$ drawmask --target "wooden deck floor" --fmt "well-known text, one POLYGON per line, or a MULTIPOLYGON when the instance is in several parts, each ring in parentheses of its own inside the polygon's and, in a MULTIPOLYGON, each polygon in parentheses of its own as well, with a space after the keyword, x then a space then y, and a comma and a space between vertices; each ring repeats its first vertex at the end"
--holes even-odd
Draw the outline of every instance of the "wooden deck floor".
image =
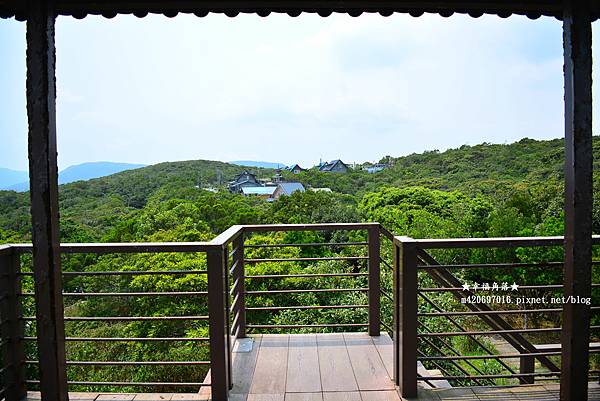
MULTIPOLYGON (((398 395, 391 379, 393 370, 392 342, 389 336, 371 337, 365 334, 353 333, 346 334, 258 335, 235 345, 232 365, 234 381, 230 397, 231 401, 404 401, 398 395)), ((558 400, 558 384, 539 385, 513 387, 473 388, 456 388, 431 390, 419 389, 419 400, 434 401, 458 400, 471 401, 526 400, 530 401, 545 400, 558 400)), ((197 394, 119 394, 73 393, 70 400, 106 401, 165 400, 193 401, 210 399, 210 392, 205 390, 197 394)), ((600 400, 600 385, 590 383, 589 400, 600 400)), ((27 400, 39 400, 39 393, 30 393, 27 400)))
POLYGON ((240 400, 255 401, 358 401, 362 400, 383 401, 400 401, 391 378, 393 370, 392 361, 392 342, 388 336, 370 337, 365 334, 354 333, 346 334, 263 335, 254 337, 252 352, 235 352, 233 361, 234 385, 231 392, 240 400))

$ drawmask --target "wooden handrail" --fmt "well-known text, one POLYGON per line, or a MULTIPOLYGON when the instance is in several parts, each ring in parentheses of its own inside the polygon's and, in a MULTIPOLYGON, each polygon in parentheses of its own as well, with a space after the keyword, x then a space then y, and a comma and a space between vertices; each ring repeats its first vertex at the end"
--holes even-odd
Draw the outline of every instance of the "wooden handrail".
MULTIPOLYGON (((407 237, 396 236, 393 240, 397 243, 409 241, 416 242, 421 249, 435 249, 458 248, 480 248, 497 247, 501 248, 516 247, 541 246, 561 246, 564 242, 564 236, 530 237, 508 237, 486 238, 457 238, 435 239, 415 239, 407 237)), ((593 235, 592 239, 593 245, 600 245, 600 235, 593 235)))
MULTIPOLYGON (((163 242, 159 243, 151 242, 140 242, 138 243, 64 243, 60 244, 60 249, 61 253, 92 253, 96 254, 107 253, 156 253, 179 252, 205 252, 216 246, 207 242, 163 242)), ((9 247, 19 252, 26 252, 34 250, 32 244, 10 244, 9 247)))
POLYGON ((254 232, 277 231, 318 231, 322 230, 324 231, 347 230, 364 230, 380 226, 380 223, 318 223, 316 224, 275 224, 253 225, 244 225, 243 228, 244 232, 254 232))

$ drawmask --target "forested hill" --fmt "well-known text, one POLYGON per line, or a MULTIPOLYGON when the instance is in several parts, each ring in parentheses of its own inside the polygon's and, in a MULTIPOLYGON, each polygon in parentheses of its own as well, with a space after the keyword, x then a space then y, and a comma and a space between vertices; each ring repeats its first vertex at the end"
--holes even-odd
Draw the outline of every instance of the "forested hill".
MULTIPOLYGON (((434 150, 392 159, 393 167, 375 174, 368 174, 362 171, 349 174, 344 177, 328 175, 309 171, 300 175, 301 180, 314 186, 331 188, 344 193, 362 193, 376 190, 383 186, 393 186, 402 187, 420 185, 438 189, 449 190, 459 189, 468 193, 493 193, 500 188, 509 187, 516 183, 529 183, 562 180, 564 163, 564 139, 541 141, 526 138, 511 144, 491 144, 487 143, 471 146, 466 145, 442 152, 434 150)), ((600 166, 600 137, 595 136, 593 140, 596 171, 600 166)), ((386 158, 381 162, 388 162, 386 158)))
MULTIPOLYGON (((551 198, 560 203, 562 188, 564 141, 560 139, 545 141, 524 139, 512 144, 484 144, 462 147, 442 152, 432 151, 392 159, 392 167, 373 175, 358 169, 345 174, 325 173, 312 169, 297 175, 285 172, 287 179, 300 181, 309 186, 331 188, 334 192, 346 196, 341 202, 358 204, 367 194, 380 191, 387 186, 403 188, 417 186, 446 191, 457 190, 471 197, 481 195, 497 201, 512 196, 516 189, 530 191, 536 188, 549 203, 551 198)), ((232 202, 234 213, 248 213, 253 216, 265 214, 262 219, 272 220, 271 215, 276 212, 267 209, 276 207, 255 199, 245 199, 227 194, 225 190, 227 182, 244 169, 250 169, 262 178, 273 177, 274 170, 240 166, 221 162, 200 160, 163 163, 87 181, 60 185, 61 217, 65 228, 71 223, 90 230, 94 238, 99 238, 132 213, 143 209, 150 200, 197 199, 199 192, 205 193, 202 202, 214 202, 221 206, 227 202, 232 202), (198 185, 202 188, 216 188, 222 190, 216 195, 197 190, 198 185)), ((27 238, 29 234, 29 194, 0 190, 0 242, 7 241, 7 234, 18 239, 27 238)), ((594 137, 594 152, 597 165, 600 158, 600 137, 594 137)), ((215 231, 226 223, 210 227, 215 231)), ((245 221, 257 221, 249 217, 245 221)))
MULTIPOLYGON (((194 161, 166 162, 134 170, 130 170, 100 178, 60 185, 60 200, 61 218, 73 218, 85 224, 110 227, 122 216, 130 211, 143 208, 151 195, 155 194, 160 190, 166 193, 178 193, 183 190, 196 190, 196 186, 205 187, 216 187, 220 182, 223 186, 234 176, 245 169, 258 174, 262 178, 272 177, 273 170, 246 167, 215 161, 198 160, 194 161)), ((22 233, 29 232, 29 192, 0 191, 0 230, 5 229, 22 233)))

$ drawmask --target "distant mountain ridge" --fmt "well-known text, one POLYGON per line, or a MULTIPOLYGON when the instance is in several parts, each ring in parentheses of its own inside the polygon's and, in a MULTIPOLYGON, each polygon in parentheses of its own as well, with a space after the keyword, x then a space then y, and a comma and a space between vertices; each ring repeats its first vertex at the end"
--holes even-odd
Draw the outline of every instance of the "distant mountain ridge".
POLYGON ((14 170, 6 168, 0 168, 0 189, 7 188, 14 185, 20 184, 28 179, 28 171, 22 171, 14 170))
MULTIPOLYGON (((83 181, 106 176, 128 170, 144 167, 147 165, 140 164, 107 162, 89 162, 71 166, 59 172, 59 184, 64 184, 79 181, 83 181)), ((11 190, 19 192, 29 191, 28 172, 17 171, 6 169, 0 169, 0 190, 11 190), (17 182, 14 177, 18 177, 17 182)))
MULTIPOLYGON (((348 202, 359 200, 364 194, 376 192, 386 187, 406 188, 418 186, 447 191, 457 190, 469 196, 490 195, 499 199, 524 188, 536 193, 547 187, 549 191, 561 194, 564 180, 564 139, 539 141, 525 138, 510 144, 495 144, 485 143, 441 151, 434 150, 398 157, 386 157, 380 161, 389 165, 385 169, 373 174, 359 168, 350 169, 349 173, 337 174, 310 169, 297 174, 287 171, 282 172, 284 180, 302 183, 305 187, 329 188, 334 192, 349 195, 348 202)), ((198 206, 212 209, 219 216, 220 201, 227 202, 238 196, 227 193, 227 183, 246 169, 256 174, 259 180, 268 181, 273 179, 275 170, 255 167, 251 168, 224 162, 203 159, 161 163, 93 179, 61 185, 59 194, 62 216, 74 219, 86 227, 102 226, 104 230, 112 226, 116 215, 126 216, 129 211, 141 209, 152 199, 158 202, 168 199, 194 199, 201 189, 219 190, 210 203, 198 206)), ((29 196, 25 193, 0 191, 0 229, 7 229, 27 235, 30 231, 29 196)), ((594 167, 594 184, 596 192, 600 191, 600 136, 593 136, 594 167)), ((251 208, 239 212, 250 220, 254 216, 251 208)), ((259 199, 249 198, 247 202, 262 203, 259 199)))
POLYGON ((270 162, 262 161, 255 161, 244 160, 240 161, 232 161, 228 163, 237 165, 241 166, 252 167, 265 168, 272 169, 283 168, 287 165, 283 163, 270 162))

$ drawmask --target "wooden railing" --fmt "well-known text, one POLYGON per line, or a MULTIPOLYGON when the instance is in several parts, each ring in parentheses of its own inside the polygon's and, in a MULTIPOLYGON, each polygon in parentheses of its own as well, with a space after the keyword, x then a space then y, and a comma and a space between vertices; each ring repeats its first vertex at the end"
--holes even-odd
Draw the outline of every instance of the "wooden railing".
MULTIPOLYGON (((210 357, 205 360, 170 361, 88 360, 66 360, 65 373, 69 367, 152 366, 187 366, 211 371, 207 380, 191 382, 70 381, 68 385, 89 388, 103 386, 151 389, 211 387, 213 400, 227 400, 233 377, 231 358, 233 342, 252 333, 331 330, 364 331, 377 337, 383 329, 393 335, 394 343, 394 380, 404 396, 415 396, 418 381, 432 385, 444 381, 461 384, 496 385, 496 379, 507 379, 525 383, 556 377, 561 372, 554 356, 560 355, 560 345, 540 345, 530 338, 537 333, 560 332, 560 327, 529 328, 513 326, 506 318, 515 314, 560 313, 563 307, 514 309, 497 309, 481 301, 461 303, 459 299, 477 294, 461 286, 465 283, 454 273, 471 269, 562 268, 562 261, 546 261, 538 263, 485 263, 475 264, 439 262, 439 252, 460 249, 498 249, 562 247, 563 237, 416 240, 405 237, 396 237, 377 223, 333 224, 233 226, 209 242, 179 243, 126 243, 62 244, 61 254, 185 253, 206 255, 206 268, 178 270, 156 270, 62 271, 64 279, 78 278, 201 275, 207 278, 207 287, 188 291, 147 291, 125 292, 118 290, 99 292, 80 290, 63 291, 63 299, 87 299, 97 297, 173 297, 179 299, 191 297, 203 306, 200 313, 181 316, 65 316, 63 322, 168 321, 193 321, 206 326, 209 335, 205 337, 65 337, 64 343, 56 342, 57 351, 64 352, 65 344, 73 342, 124 343, 173 343, 190 342, 208 348, 210 357), (319 311, 330 313, 345 310, 365 311, 364 320, 352 321, 329 321, 325 323, 295 322, 291 324, 270 323, 263 316, 284 311, 319 311), (341 241, 329 234, 324 241, 311 242, 291 241, 265 243, 260 235, 267 232, 359 232, 341 241), (288 263, 298 264, 322 262, 343 264, 346 270, 318 271, 256 271, 255 266, 288 263), (463 355, 448 340, 457 336, 468 337, 482 351, 482 355, 463 355), (335 249, 324 256, 280 256, 287 254, 272 251, 315 248, 335 249), (498 353, 481 337, 497 335, 517 352, 513 353, 498 353), (354 303, 322 302, 319 295, 358 293, 354 303), (475 360, 494 360, 505 371, 493 374, 481 370, 475 360), (459 306, 440 305, 432 294, 449 293, 457 300, 459 306), (439 331, 427 324, 430 319, 445 319, 452 330, 439 331), (317 301, 307 305, 295 300, 297 294, 313 294, 317 301), (439 376, 418 372, 417 367, 420 363, 440 370, 439 376), (463 316, 478 319, 479 326, 462 322, 463 316), (280 287, 285 281, 302 284, 300 288, 280 287), (518 369, 506 361, 511 359, 521 360, 518 369), (420 277, 428 277, 428 286, 420 285, 420 277), (534 360, 539 361, 543 369, 535 372, 534 360)), ((44 280, 44 273, 23 269, 23 256, 33 251, 30 244, 0 245, 0 343, 2 355, 0 397, 10 401, 21 400, 28 390, 38 386, 40 378, 27 376, 33 365, 41 377, 48 368, 35 359, 27 358, 26 353, 41 340, 25 330, 44 323, 45 315, 27 316, 23 314, 23 304, 37 298, 37 293, 24 291, 21 284, 23 280, 44 280)), ((546 283, 542 286, 524 286, 523 289, 561 290, 561 283, 546 283)), ((600 348, 596 343, 589 352, 598 352, 600 348)), ((594 244, 600 244, 600 237, 594 237, 594 244)))
MULTIPOLYGON (((477 385, 496 385, 496 379, 515 380, 519 383, 528 384, 538 380, 556 380, 562 373, 555 357, 560 355, 560 344, 551 349, 535 340, 536 335, 552 333, 560 334, 562 327, 516 327, 506 319, 515 315, 551 314, 558 315, 563 311, 562 304, 554 305, 540 301, 544 307, 539 306, 515 308, 514 297, 522 294, 511 292, 490 294, 490 288, 469 288, 469 282, 459 279, 454 272, 472 269, 501 269, 505 270, 542 268, 562 272, 563 262, 559 260, 528 263, 440 263, 431 255, 435 252, 456 250, 534 248, 563 247, 564 237, 436 239, 417 240, 407 237, 394 237, 394 303, 396 307, 394 333, 395 381, 404 397, 412 397, 417 395, 417 382, 431 383, 448 381, 462 385, 471 382, 477 385), (449 340, 454 337, 464 337, 473 342, 482 354, 474 355, 462 355, 449 340), (484 341, 492 336, 499 338, 514 352, 498 353, 484 341), (491 374, 483 371, 472 362, 479 361, 495 361, 502 372, 491 374), (457 304, 449 310, 449 305, 441 305, 430 296, 434 294, 449 293, 457 304), (430 327, 426 322, 443 318, 452 329, 443 332, 430 327), (439 370, 442 374, 432 375, 419 373, 417 367, 419 363, 427 364, 439 370), (418 285, 425 280, 435 283, 433 287, 425 287, 418 285), (515 359, 520 361, 518 368, 506 361, 515 359), (477 322, 463 323, 462 318, 474 318, 477 322), (542 367, 541 371, 535 372, 536 359, 542 367)), ((515 283, 521 291, 562 292, 562 282, 538 285, 522 285, 515 283)), ((590 354, 600 351, 598 345, 590 344, 590 354)), ((598 374, 583 367, 581 374, 598 374)), ((593 245, 600 245, 600 237, 594 236, 593 245)), ((592 313, 600 310, 599 306, 590 306, 592 313)), ((590 330, 599 330, 600 326, 591 326, 590 330)), ((600 262, 593 262, 593 266, 598 266, 600 262)), ((593 284, 594 289, 600 284, 593 284)))
POLYGON ((253 226, 244 226, 242 237, 232 244, 230 255, 233 259, 230 271, 232 275, 232 334, 234 338, 245 337, 248 330, 256 331, 282 329, 318 329, 338 327, 353 329, 367 329, 370 335, 379 336, 381 323, 380 310, 380 266, 379 241, 380 231, 378 223, 362 223, 358 224, 267 225, 253 226), (368 322, 361 323, 297 324, 257 324, 251 320, 252 314, 264 312, 268 313, 285 310, 312 310, 344 309, 368 309, 368 322), (253 233, 270 232, 289 232, 291 231, 367 231, 367 240, 363 242, 287 243, 267 244, 245 244, 244 238, 251 237, 253 233), (265 305, 247 306, 247 298, 261 296, 291 295, 301 293, 321 294, 341 293, 346 292, 367 293, 367 302, 363 305, 265 305), (329 261, 365 263, 367 268, 359 272, 352 272, 273 274, 247 275, 245 266, 252 265, 287 262, 312 263, 320 261, 329 261), (322 278, 348 278, 357 280, 363 277, 367 277, 367 286, 346 288, 322 288, 286 289, 246 291, 247 283, 268 280, 301 279, 308 283, 312 280, 322 278), (367 255, 319 257, 248 258, 244 249, 287 248, 316 248, 314 247, 359 248, 367 247, 367 255))
MULTIPOLYGON (((66 360, 64 371, 71 367, 103 368, 114 366, 197 366, 209 371, 209 381, 177 382, 92 381, 70 380, 68 386, 80 388, 114 387, 151 389, 178 388, 198 388, 210 386, 213 400, 227 400, 233 374, 231 366, 232 344, 236 339, 245 337, 249 331, 273 330, 319 330, 341 327, 348 331, 367 329, 371 335, 380 335, 380 315, 379 268, 380 226, 376 223, 354 224, 332 224, 233 226, 209 242, 177 243, 119 243, 61 244, 61 254, 185 253, 206 255, 206 269, 192 270, 170 270, 62 271, 64 278, 125 277, 161 275, 165 276, 202 275, 207 277, 207 289, 202 291, 152 291, 122 292, 63 291, 63 299, 86 299, 102 297, 173 297, 182 298, 191 297, 206 304, 206 314, 184 316, 65 316, 63 322, 194 321, 208 326, 209 337, 65 337, 64 343, 55 345, 64 353, 65 343, 77 342, 118 343, 146 343, 153 342, 170 343, 193 342, 199 346, 208 346, 210 351, 210 360, 177 361, 83 360, 66 360), (252 320, 252 314, 287 309, 352 309, 363 308, 368 310, 368 322, 349 324, 298 324, 290 325, 260 324, 252 320), (286 231, 367 231, 366 241, 335 243, 246 244, 247 239, 260 232, 282 232, 286 231), (246 266, 265 263, 334 261, 363 263, 368 268, 355 273, 246 275, 246 266), (284 305, 246 306, 250 297, 287 295, 304 292, 317 293, 339 293, 351 291, 367 294, 367 302, 360 305, 284 305), (246 291, 246 282, 265 280, 278 280, 290 278, 308 280, 327 277, 343 277, 351 279, 367 279, 368 286, 348 288, 281 289, 273 291, 246 291), (270 248, 306 247, 367 248, 366 255, 299 258, 248 258, 246 249, 270 248)), ((24 292, 21 285, 22 279, 36 280, 43 279, 43 272, 22 271, 22 256, 34 250, 30 244, 0 245, 0 315, 2 356, 0 397, 10 401, 22 400, 27 390, 37 388, 47 367, 35 359, 26 359, 27 344, 34 346, 40 340, 34 335, 26 335, 26 325, 30 328, 43 323, 47 316, 23 316, 22 303, 37 297, 36 292, 24 292), (28 377, 27 368, 35 365, 39 377, 28 377)))

